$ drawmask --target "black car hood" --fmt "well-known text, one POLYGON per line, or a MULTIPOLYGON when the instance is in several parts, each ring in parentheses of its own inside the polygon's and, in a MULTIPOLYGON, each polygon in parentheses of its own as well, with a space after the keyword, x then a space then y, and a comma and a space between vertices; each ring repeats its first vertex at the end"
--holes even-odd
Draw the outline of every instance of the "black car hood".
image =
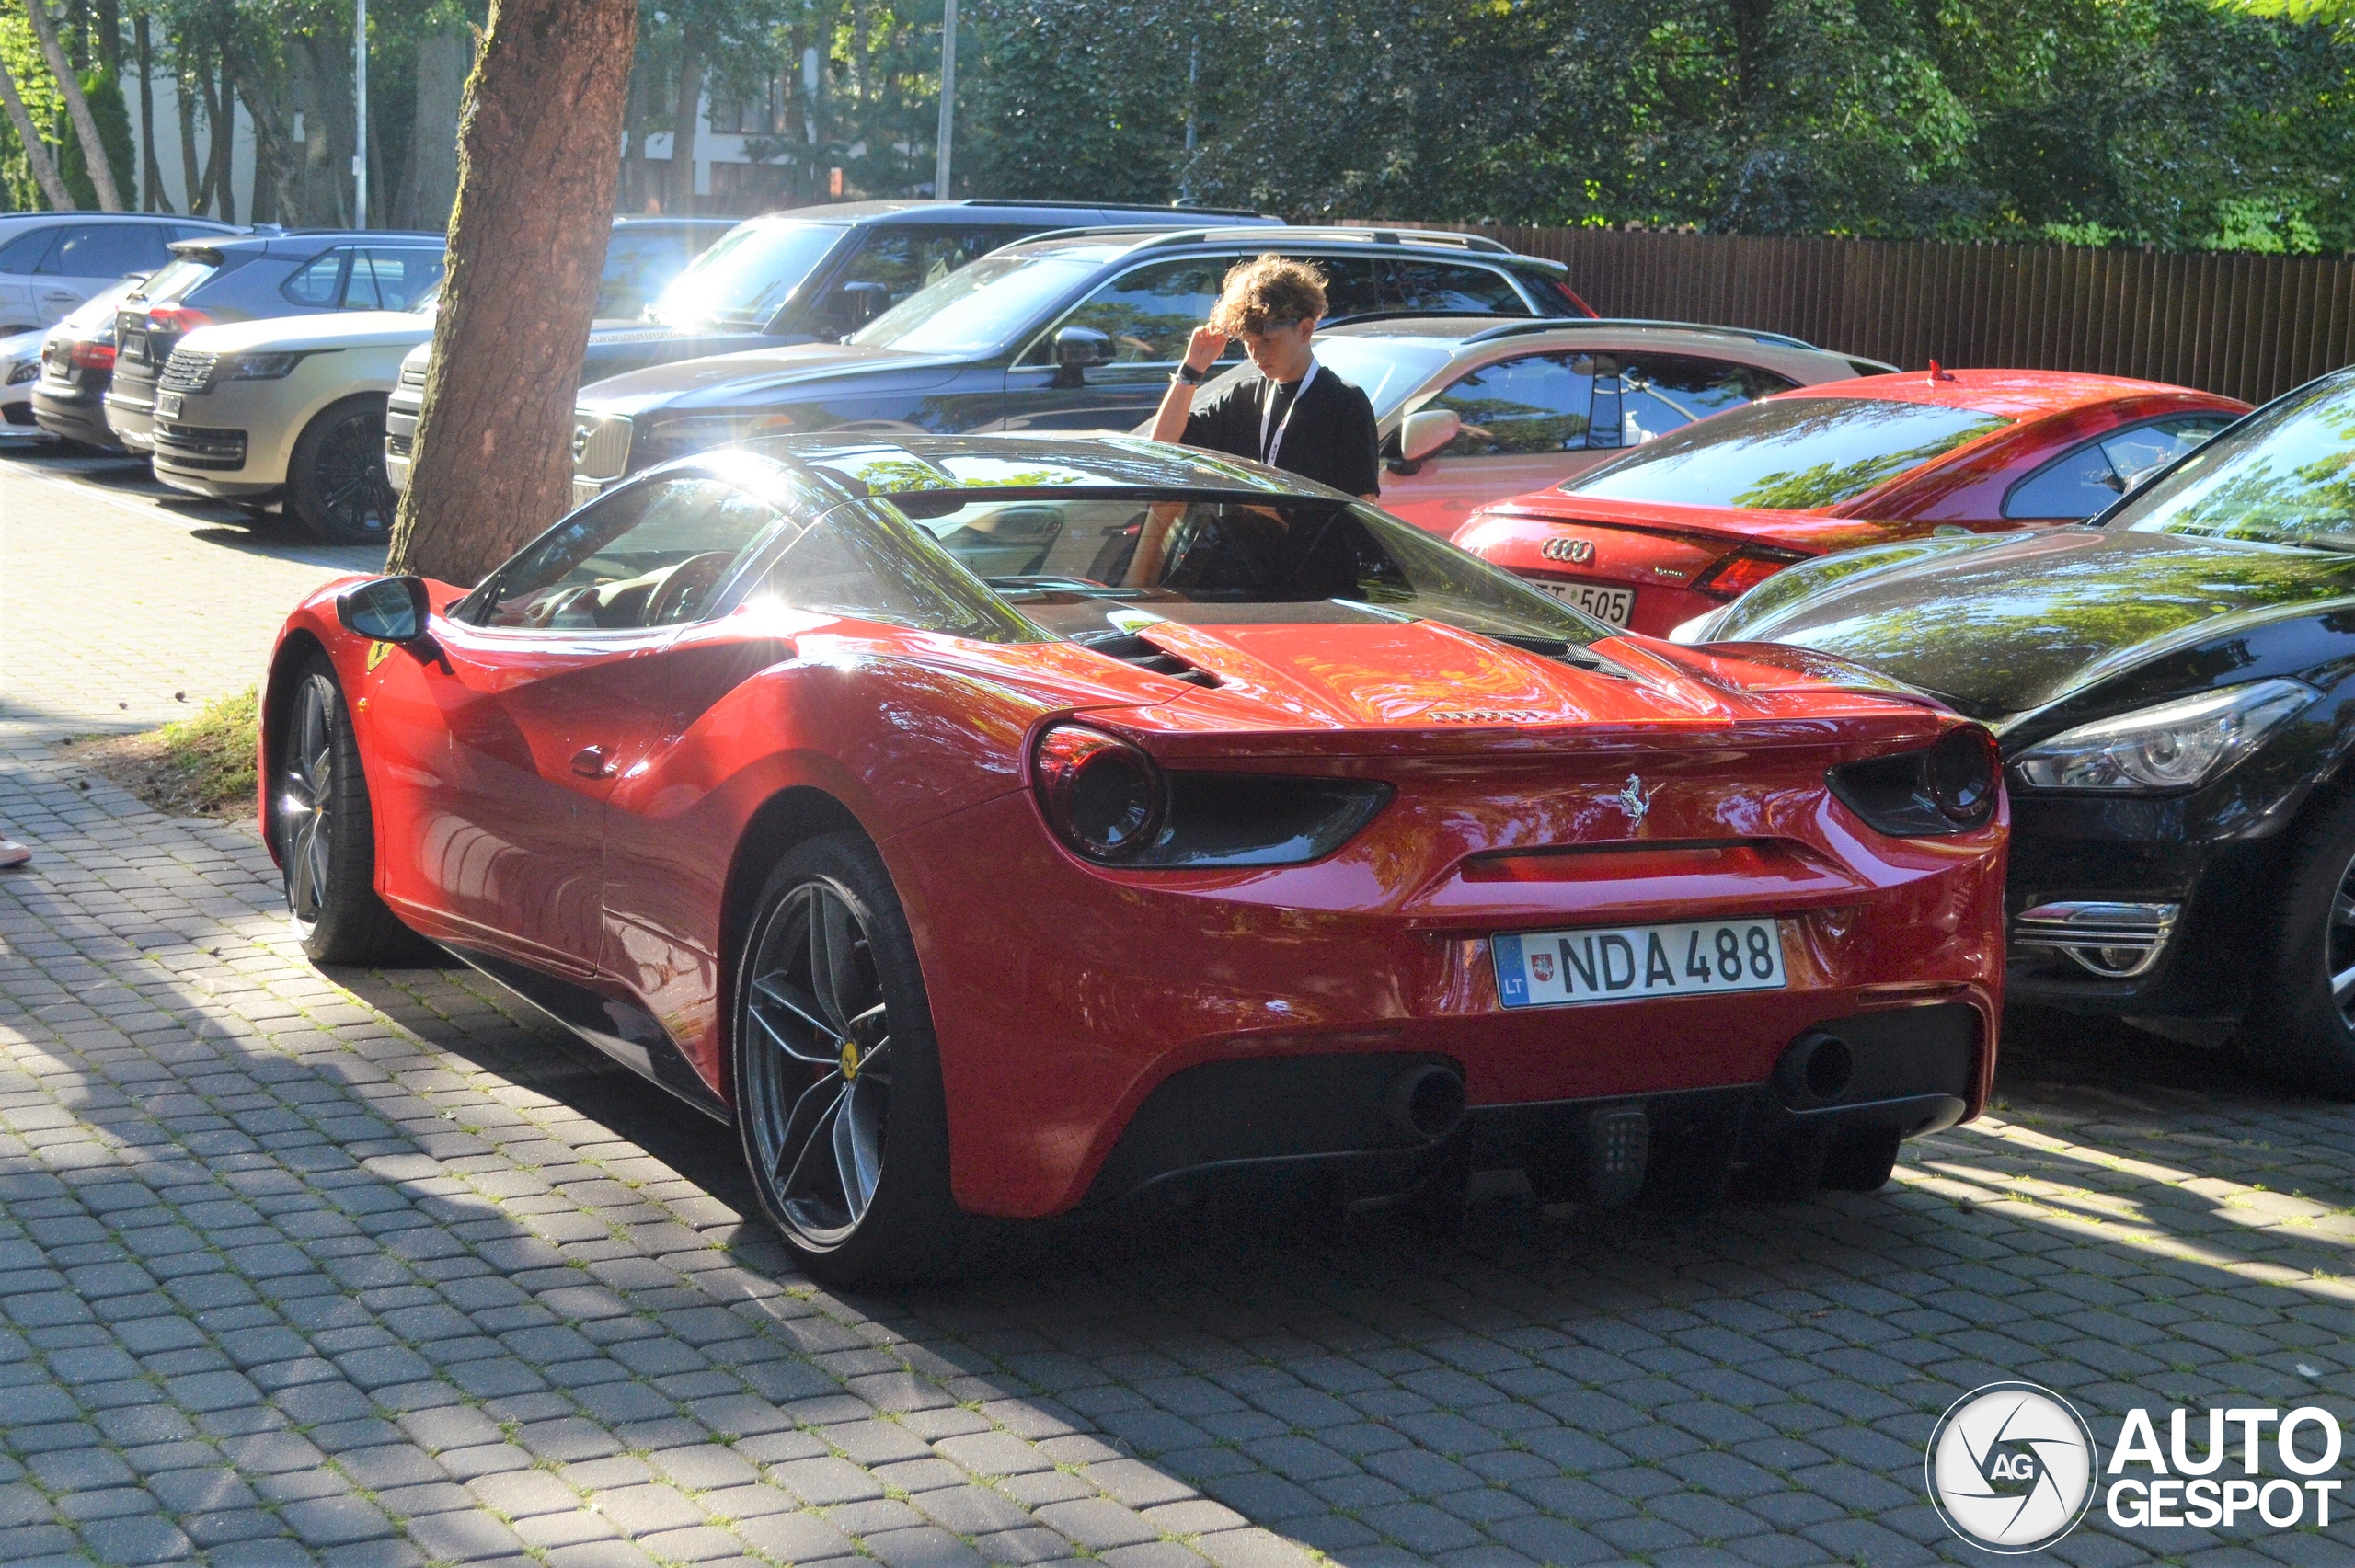
POLYGON ((1773 607, 1738 603, 1711 634, 1713 640, 1769 640, 1834 652, 1939 696, 1971 716, 1991 721, 2048 706, 2076 690, 2210 631, 2220 617, 2269 618, 2265 613, 2355 595, 2355 556, 2165 534, 2118 532, 2073 527, 1994 542, 1979 539, 1927 542, 1928 548, 1890 552, 1887 565, 1864 564, 1871 550, 1793 568, 1786 578, 1824 571, 1831 580, 1794 595, 1803 583, 1772 578, 1754 595, 1773 607))
POLYGON ((811 342, 656 365, 600 380, 581 389, 581 407, 638 418, 659 408, 688 412, 717 411, 769 401, 763 395, 806 383, 844 376, 869 376, 899 372, 921 384, 936 383, 953 375, 960 361, 952 357, 922 355, 877 347, 811 342))
POLYGON ((809 340, 807 335, 780 338, 748 330, 689 332, 652 323, 615 319, 593 323, 584 359, 583 383, 592 382, 653 365, 702 357, 732 353, 809 340))

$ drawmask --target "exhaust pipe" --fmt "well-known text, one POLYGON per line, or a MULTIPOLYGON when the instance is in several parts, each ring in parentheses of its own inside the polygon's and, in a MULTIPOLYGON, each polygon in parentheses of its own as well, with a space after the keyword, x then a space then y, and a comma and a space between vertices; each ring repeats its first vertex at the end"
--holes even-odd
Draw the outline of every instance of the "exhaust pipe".
POLYGON ((1420 1142, 1435 1142, 1456 1131, 1466 1115, 1466 1099, 1463 1077, 1453 1069, 1434 1063, 1423 1063, 1402 1071, 1390 1084, 1384 1095, 1384 1113, 1392 1127, 1420 1142))
POLYGON ((1844 1040, 1828 1032, 1818 1029, 1802 1036, 1788 1047, 1777 1064, 1772 1078, 1784 1103, 1797 1108, 1835 1102, 1848 1088, 1855 1073, 1855 1054, 1844 1040))

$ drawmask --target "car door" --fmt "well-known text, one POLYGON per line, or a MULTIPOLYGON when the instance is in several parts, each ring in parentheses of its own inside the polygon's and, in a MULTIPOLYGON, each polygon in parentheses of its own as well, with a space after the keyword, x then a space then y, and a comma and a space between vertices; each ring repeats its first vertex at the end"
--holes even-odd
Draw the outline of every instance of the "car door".
POLYGON ((61 231, 60 226, 38 224, 19 229, 0 245, 0 326, 21 331, 42 324, 38 295, 44 283, 36 277, 36 269, 54 246, 61 231))
POLYGON ((343 286, 340 309, 402 312, 410 308, 429 287, 441 279, 444 269, 444 254, 441 249, 421 246, 390 247, 368 247, 355 253, 343 286))
POLYGON ((652 654, 695 617, 730 563, 774 514, 742 503, 742 492, 703 476, 660 476, 623 487, 574 513, 501 569, 435 629, 439 658, 385 657, 379 669, 396 673, 365 693, 377 701, 377 758, 402 830, 386 834, 385 887, 447 921, 455 935, 543 970, 583 977, 598 972, 602 954, 604 807, 615 783, 659 738, 665 710, 652 654))
POLYGON ((1558 350, 1511 356, 1473 369, 1420 405, 1420 410, 1453 412, 1462 423, 1457 437, 1438 453, 1415 464, 1387 464, 1382 481, 1384 509, 1441 536, 1450 536, 1476 507, 1556 484, 1585 464, 1596 382, 1595 357, 1558 350))
MULTIPOLYGON (((1193 330, 1204 323, 1223 287, 1225 272, 1242 257, 1225 253, 1152 261, 1124 270, 1096 287, 1083 301, 1049 325, 1022 350, 1006 377, 1005 429, 1012 430, 1127 430, 1150 415, 1165 393, 1193 330), (1072 327, 1101 334, 1110 344, 1111 362, 1083 368, 1057 366, 1054 349, 1057 335, 1072 327)), ((1229 343, 1223 363, 1241 359, 1240 344, 1229 343)))
POLYGON ((91 297, 132 274, 155 271, 169 259, 165 230, 159 223, 121 223, 68 225, 35 269, 38 295, 45 315, 44 325, 51 325, 91 297))

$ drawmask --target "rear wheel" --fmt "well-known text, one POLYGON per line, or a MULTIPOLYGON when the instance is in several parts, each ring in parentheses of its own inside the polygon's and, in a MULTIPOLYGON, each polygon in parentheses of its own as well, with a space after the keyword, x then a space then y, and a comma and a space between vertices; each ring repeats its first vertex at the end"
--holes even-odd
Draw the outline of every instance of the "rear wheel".
POLYGON ((2289 882, 2279 901, 2268 973, 2261 976, 2240 1036, 2243 1051, 2277 1082, 2338 1099, 2355 1098, 2355 794, 2321 797, 2291 838, 2289 882))
POLYGON ((854 834, 834 834, 798 844, 779 862, 764 887, 740 955, 732 1050, 741 1145, 762 1207, 806 1273, 833 1285, 870 1285, 936 1277, 953 1269, 972 1230, 950 1194, 946 1106, 927 1002, 910 933, 887 873, 872 845, 854 834))
POLYGON ((373 886, 374 854, 371 806, 360 756, 332 664, 321 654, 306 664, 292 689, 269 778, 270 822, 282 869, 290 918, 308 956, 321 964, 355 965, 385 961, 402 956, 416 941, 377 897, 373 886))
POLYGON ((321 539, 337 544, 380 544, 388 541, 397 501, 384 471, 385 397, 362 395, 337 403, 316 417, 298 440, 288 469, 288 506, 304 525, 321 539))

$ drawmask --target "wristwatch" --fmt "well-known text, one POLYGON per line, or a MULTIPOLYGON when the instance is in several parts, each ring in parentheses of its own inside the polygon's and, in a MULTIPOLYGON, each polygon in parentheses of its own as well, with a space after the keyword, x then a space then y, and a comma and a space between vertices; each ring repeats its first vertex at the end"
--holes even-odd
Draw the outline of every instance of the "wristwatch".
POLYGON ((1189 364, 1181 364, 1178 371, 1174 373, 1173 380, 1190 385, 1199 384, 1205 379, 1205 372, 1196 369, 1189 364))

